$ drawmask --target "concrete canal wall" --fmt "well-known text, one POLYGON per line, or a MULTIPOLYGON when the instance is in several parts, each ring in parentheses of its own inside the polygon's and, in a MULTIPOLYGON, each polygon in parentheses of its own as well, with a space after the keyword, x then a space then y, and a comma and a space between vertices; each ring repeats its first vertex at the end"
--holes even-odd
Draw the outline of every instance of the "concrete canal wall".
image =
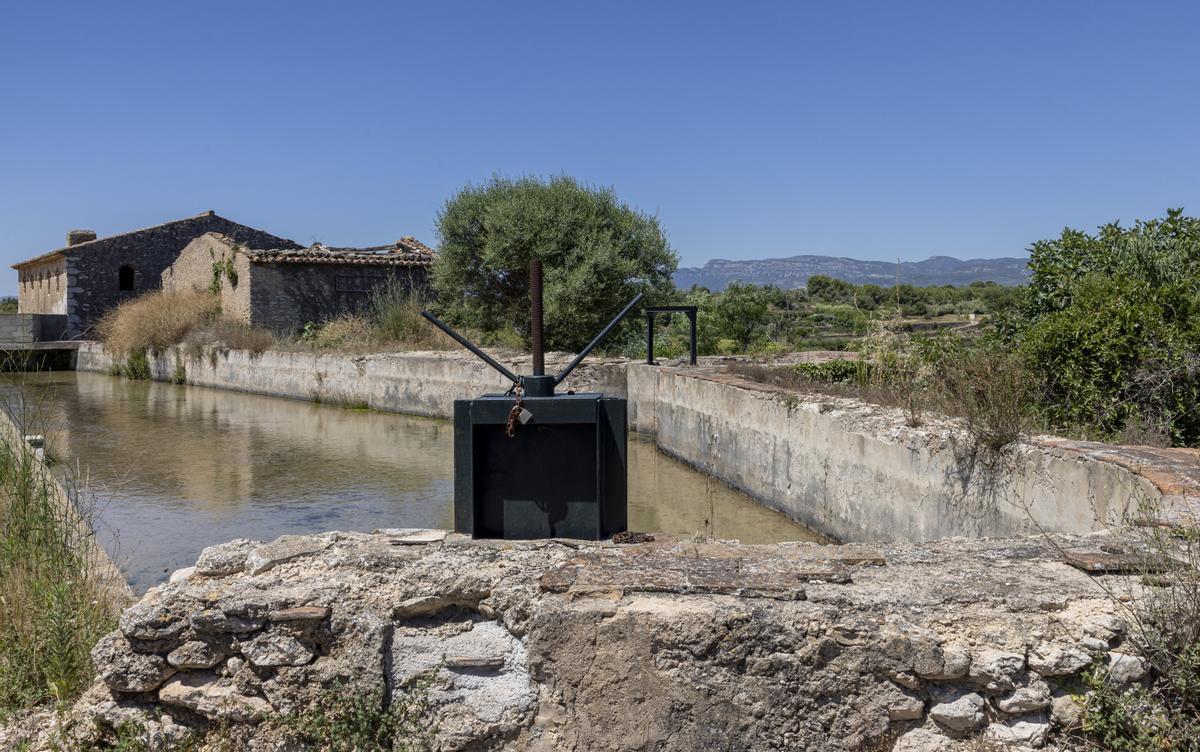
MULTIPOLYGON (((901 411, 841 398, 787 393, 727 376, 718 368, 653 367, 622 361, 602 361, 579 368, 567 387, 602 391, 629 398, 630 429, 653 437, 660 449, 739 489, 818 532, 840 541, 920 541, 955 536, 1005 536, 1044 532, 1090 532, 1123 520, 1193 517, 1200 502, 1200 455, 1193 451, 1119 447, 1051 439, 1036 440, 997 460, 975 450, 952 421, 929 419, 921 427, 907 427, 901 411)), ((166 382, 184 371, 189 384, 336 403, 442 418, 450 418, 453 400, 507 389, 503 378, 468 354, 452 352, 402 353, 355 356, 289 352, 252 353, 235 351, 192 357, 174 351, 152 359, 152 377, 166 382)), ((79 370, 109 371, 114 363, 97 343, 83 343, 79 352, 79 370)), ((528 358, 498 358, 518 373, 528 371, 528 358)))
POLYGON ((841 398, 813 395, 801 397, 714 372, 632 366, 626 373, 631 428, 654 436, 660 449, 719 478, 815 530, 841 541, 921 541, 956 536, 1005 536, 1046 532, 1089 532, 1118 522, 1194 516, 1200 496, 1200 455, 1194 451, 1111 446, 1054 439, 1036 439, 998 458, 976 448, 953 421, 928 417, 920 428, 906 425, 903 411, 841 398))

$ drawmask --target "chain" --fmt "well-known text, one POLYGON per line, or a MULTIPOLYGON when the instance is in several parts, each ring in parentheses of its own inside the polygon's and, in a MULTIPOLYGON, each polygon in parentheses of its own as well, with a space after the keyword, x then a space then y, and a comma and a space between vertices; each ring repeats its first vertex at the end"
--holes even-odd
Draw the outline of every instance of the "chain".
POLYGON ((514 387, 515 404, 510 411, 507 422, 506 429, 507 436, 511 438, 515 436, 515 428, 520 415, 524 408, 523 401, 523 385, 518 383, 514 387))

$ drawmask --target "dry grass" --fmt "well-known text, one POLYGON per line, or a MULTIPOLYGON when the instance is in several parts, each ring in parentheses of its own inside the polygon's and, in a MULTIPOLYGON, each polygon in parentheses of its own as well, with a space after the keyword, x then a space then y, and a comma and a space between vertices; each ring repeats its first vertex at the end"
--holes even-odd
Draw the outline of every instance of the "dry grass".
POLYGON ((244 350, 258 355, 276 344, 276 338, 268 331, 251 327, 240 321, 227 316, 222 315, 211 319, 201 327, 189 331, 183 341, 191 355, 198 357, 207 349, 244 350))
POLYGON ((121 304, 107 313, 99 323, 98 330, 106 348, 114 354, 154 353, 162 352, 183 341, 188 334, 210 323, 218 317, 221 311, 219 298, 206 291, 168 292, 156 291, 121 304))
POLYGON ((418 350, 440 350, 457 349, 458 345, 420 315, 425 301, 404 287, 397 284, 384 286, 372 294, 369 313, 365 315, 343 314, 302 335, 301 340, 316 349, 347 352, 377 351, 383 349, 418 350))

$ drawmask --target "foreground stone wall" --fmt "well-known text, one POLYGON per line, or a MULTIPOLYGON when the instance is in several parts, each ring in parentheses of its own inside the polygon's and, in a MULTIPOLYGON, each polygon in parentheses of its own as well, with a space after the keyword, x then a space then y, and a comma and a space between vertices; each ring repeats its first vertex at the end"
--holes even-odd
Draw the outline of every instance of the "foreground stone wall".
POLYGON ((246 732, 250 750, 278 749, 270 718, 302 712, 327 691, 389 703, 409 692, 421 696, 435 722, 433 749, 612 750, 953 750, 980 736, 1008 745, 1038 748, 1078 722, 1079 673, 1094 663, 1112 666, 1117 683, 1143 682, 1149 666, 1124 650, 1125 624, 1099 585, 1137 600, 1141 593, 1136 578, 1086 574, 1062 562, 1060 553, 1113 549, 1109 536, 942 542, 913 547, 697 544, 666 540, 627 546, 569 541, 485 542, 434 530, 284 537, 268 543, 241 540, 204 550, 195 567, 177 572, 123 614, 119 627, 92 650, 100 679, 70 713, 78 732, 95 738, 131 720, 144 727, 156 750, 212 729, 246 732))

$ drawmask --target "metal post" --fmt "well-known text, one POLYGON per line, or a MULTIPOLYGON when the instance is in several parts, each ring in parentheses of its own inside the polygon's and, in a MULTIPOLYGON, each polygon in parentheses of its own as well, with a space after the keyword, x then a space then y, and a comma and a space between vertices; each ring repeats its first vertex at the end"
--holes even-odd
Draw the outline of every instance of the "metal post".
POLYGON ((530 325, 532 352, 532 376, 545 376, 544 359, 543 313, 543 271, 541 259, 530 260, 529 269, 530 311, 530 325))
POLYGON ((697 364, 697 312, 696 308, 692 308, 687 314, 690 321, 690 364, 694 366, 697 364))
POLYGON ((654 365, 654 324, 655 314, 651 311, 646 311, 647 321, 647 365, 654 365))

